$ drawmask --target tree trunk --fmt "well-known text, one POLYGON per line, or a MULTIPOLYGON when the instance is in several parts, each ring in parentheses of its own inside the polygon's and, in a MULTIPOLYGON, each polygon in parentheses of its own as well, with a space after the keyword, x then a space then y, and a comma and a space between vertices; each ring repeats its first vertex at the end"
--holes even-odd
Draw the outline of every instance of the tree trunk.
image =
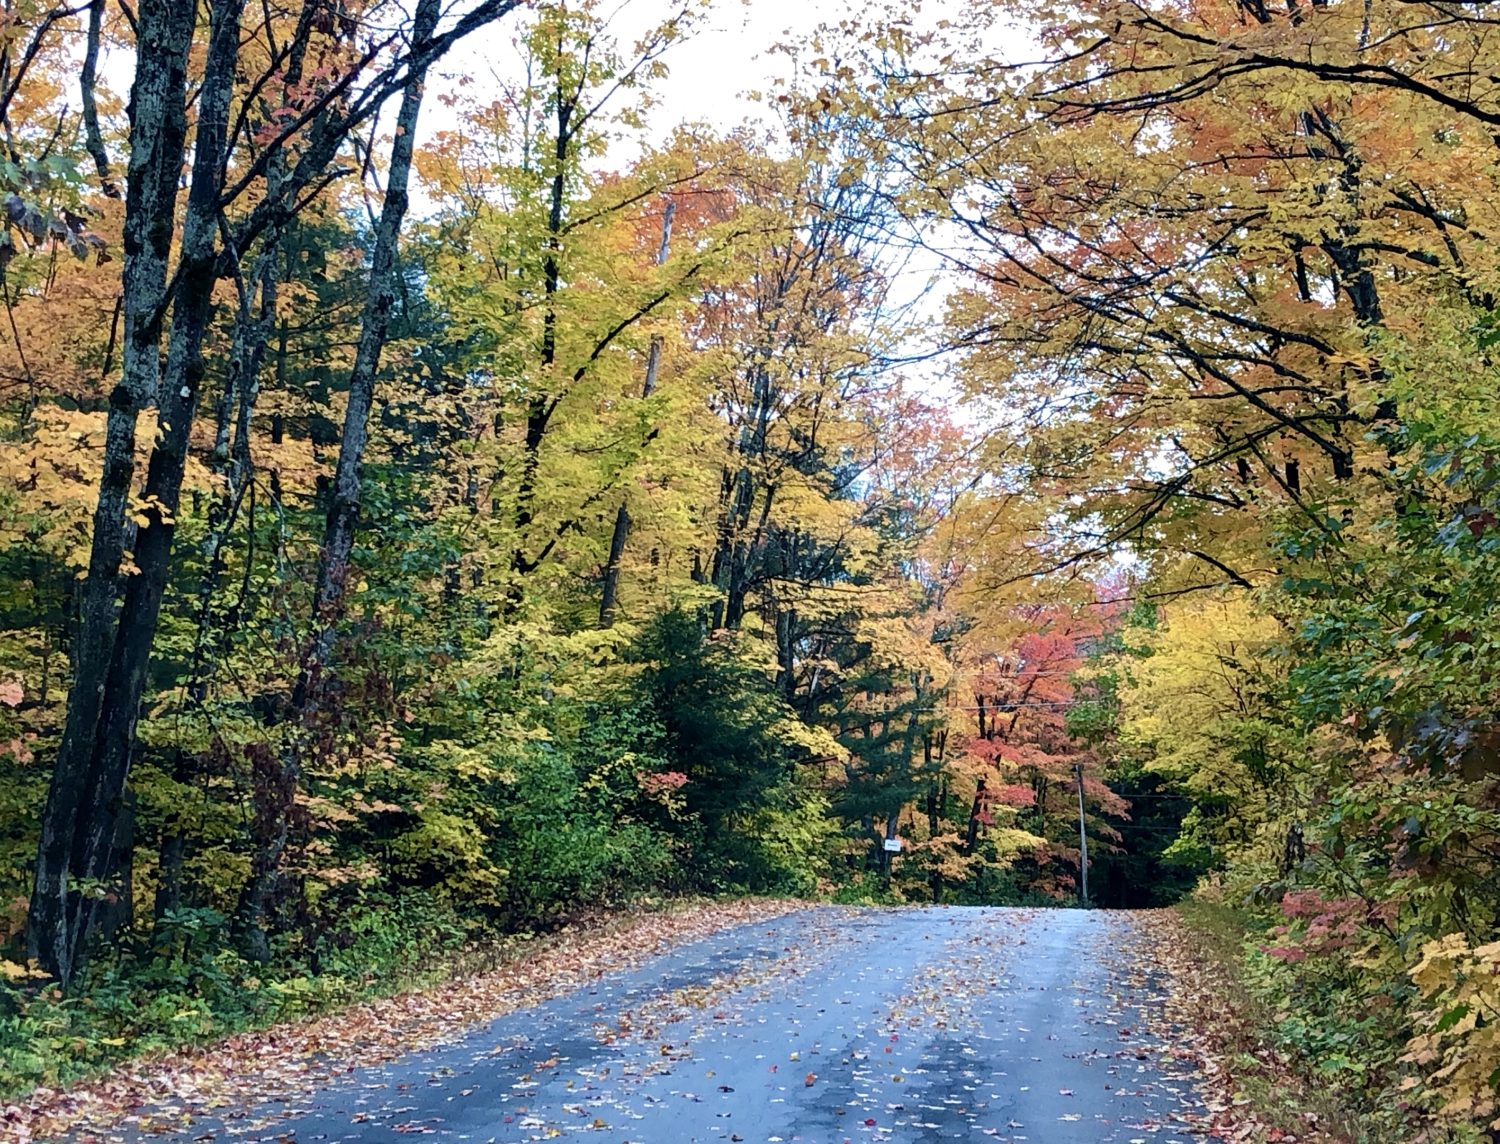
POLYGON ((550 390, 536 392, 528 402, 522 471, 517 489, 515 520, 517 540, 511 563, 512 578, 506 608, 513 614, 521 605, 521 578, 538 568, 545 556, 529 557, 526 546, 534 516, 536 483, 539 475, 542 445, 552 416, 561 398, 560 383, 554 372, 557 355, 557 320, 556 297, 562 285, 561 272, 562 238, 566 204, 567 168, 572 158, 575 130, 571 120, 577 108, 575 96, 564 93, 559 75, 556 104, 556 131, 553 141, 554 168, 550 182, 550 198, 543 261, 544 294, 543 325, 539 377, 542 382, 552 385, 550 390))
POLYGON ((96 99, 97 70, 102 39, 106 0, 90 0, 84 55, 80 75, 81 116, 84 128, 86 149, 94 163, 102 191, 109 197, 119 199, 120 192, 112 177, 100 126, 96 99))
MULTIPOLYGON (((301 663, 291 699, 288 738, 275 775, 261 775, 256 784, 258 834, 251 876, 241 893, 237 923, 245 949, 262 961, 268 954, 266 918, 290 839, 291 812, 302 770, 303 736, 319 705, 324 672, 332 653, 343 608, 361 501, 361 471, 381 357, 398 291, 398 239, 409 201, 408 187, 417 126, 423 95, 426 68, 416 68, 403 94, 391 156, 385 198, 377 225, 369 288, 350 383, 343 431, 314 590, 313 607, 315 633, 301 663)), ((440 0, 419 0, 414 17, 414 53, 431 38, 441 14, 440 0)))
POLYGON ((898 838, 900 806, 889 812, 886 817, 881 849, 881 873, 884 883, 889 886, 893 872, 894 852, 884 844, 898 838))
MULTIPOLYGON (((226 384, 216 416, 214 466, 224 485, 209 513, 207 534, 202 543, 204 567, 198 588, 197 627, 185 691, 190 705, 199 708, 207 699, 211 660, 232 630, 234 618, 217 615, 212 603, 225 567, 225 551, 251 482, 250 427, 270 330, 275 321, 279 245, 273 242, 261 254, 249 290, 243 293, 226 384), (255 311, 256 285, 259 289, 259 315, 255 311)), ((159 853, 159 880, 153 916, 158 926, 168 913, 180 907, 187 838, 184 810, 179 801, 164 824, 159 853)), ((174 756, 173 782, 181 787, 190 783, 199 771, 196 757, 179 747, 174 756)))
MULTIPOLYGON (((397 119, 385 197, 377 227, 369 287, 355 359, 351 369, 348 402, 315 589, 314 609, 321 627, 306 668, 325 664, 335 633, 335 624, 342 606, 361 501, 361 470, 380 362, 399 288, 397 253, 399 235, 409 203, 408 188, 416 129, 424 91, 425 71, 415 71, 404 93, 397 119)), ((419 46, 431 37, 442 9, 436 0, 419 0, 414 19, 414 42, 419 46)))
MULTIPOLYGON (((631 525, 627 505, 623 502, 618 506, 605 572, 600 606, 599 621, 601 627, 610 627, 614 623, 621 563, 631 525)), ((652 336, 649 346, 645 376, 642 387, 642 400, 650 398, 655 390, 663 342, 660 336, 652 336)), ((675 201, 669 199, 664 209, 661 239, 655 261, 657 267, 664 265, 669 255, 671 234, 676 210, 675 201)))
MULTIPOLYGON (((239 17, 245 0, 217 0, 211 14, 210 42, 199 91, 193 165, 173 293, 172 324, 159 401, 161 429, 149 460, 143 498, 146 523, 138 532, 135 544, 136 573, 129 577, 117 627, 85 795, 96 811, 75 835, 74 878, 108 883, 110 876, 111 845, 130 768, 138 716, 167 580, 182 481, 186 470, 191 427, 205 370, 203 343, 210 322, 218 256, 219 200, 226 145, 227 123, 239 49, 239 17)), ((97 916, 98 898, 78 896, 73 904, 72 957, 76 966, 97 916)))
POLYGON ((968 822, 965 840, 965 852, 972 854, 976 848, 979 835, 980 821, 980 815, 983 810, 986 796, 986 782, 985 778, 980 778, 977 783, 976 791, 968 822))
MULTIPOLYGON (((187 841, 186 830, 178 815, 173 814, 165 824, 158 854, 158 872, 157 889, 153 905, 153 919, 159 935, 160 928, 168 917, 181 906, 187 841)), ((184 750, 178 749, 174 763, 173 780, 180 783, 186 782, 193 772, 191 761, 184 750)))
POLYGON ((139 19, 136 74, 129 107, 131 122, 124 231, 122 377, 109 396, 103 468, 94 518, 89 565, 80 594, 80 616, 66 721, 42 817, 27 933, 28 955, 65 984, 72 980, 77 939, 70 916, 70 897, 76 884, 75 858, 84 828, 92 828, 98 807, 85 797, 111 662, 121 564, 126 542, 126 509, 133 481, 137 418, 156 396, 160 372, 159 327, 174 229, 177 189, 186 136, 187 54, 193 38, 196 6, 191 0, 164 0, 143 6, 139 19))

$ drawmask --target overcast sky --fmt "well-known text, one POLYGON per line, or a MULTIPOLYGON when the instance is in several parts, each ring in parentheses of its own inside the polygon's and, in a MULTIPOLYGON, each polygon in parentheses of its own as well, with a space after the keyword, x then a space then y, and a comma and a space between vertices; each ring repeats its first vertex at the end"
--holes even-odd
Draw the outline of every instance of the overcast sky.
MULTIPOLYGON (((777 43, 804 43, 821 23, 857 16, 868 8, 855 0, 715 0, 696 33, 670 48, 663 60, 671 71, 667 78, 652 85, 659 102, 651 117, 651 134, 659 139, 682 121, 703 122, 722 131, 758 117, 756 104, 746 93, 767 89, 775 78, 790 76, 791 64, 786 56, 772 54, 769 49, 777 43)), ((492 74, 513 67, 516 56, 512 43, 516 24, 505 20, 460 49, 441 69, 448 77, 467 74, 481 91, 492 74)), ((606 4, 603 9, 627 59, 634 41, 680 6, 680 0, 625 0, 613 9, 606 4)))

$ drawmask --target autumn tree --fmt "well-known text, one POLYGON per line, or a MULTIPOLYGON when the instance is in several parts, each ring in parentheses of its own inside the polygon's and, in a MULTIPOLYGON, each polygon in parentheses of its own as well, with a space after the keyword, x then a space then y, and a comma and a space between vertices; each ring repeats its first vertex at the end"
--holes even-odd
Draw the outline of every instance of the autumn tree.
POLYGON ((136 725, 172 554, 172 542, 199 395, 216 283, 256 256, 323 185, 349 135, 372 118, 390 96, 418 82, 426 65, 463 36, 504 14, 512 6, 500 0, 468 10, 439 35, 430 30, 403 43, 398 35, 360 40, 354 29, 305 8, 288 27, 267 20, 253 29, 265 42, 265 54, 245 52, 244 66, 261 68, 249 90, 283 95, 275 106, 237 100, 244 36, 242 6, 231 0, 211 8, 200 75, 189 69, 198 16, 194 6, 149 7, 141 12, 132 98, 123 240, 120 380, 112 391, 88 572, 80 590, 80 623, 68 713, 42 824, 28 932, 32 954, 65 982, 78 965, 113 870, 136 725), (159 408, 160 424, 140 493, 133 488, 137 420, 151 403, 159 408), (196 87, 192 173, 180 223, 177 217, 177 175, 187 154, 189 83, 196 87), (241 202, 245 208, 227 228, 222 213, 241 202), (180 256, 168 275, 175 239, 180 256))
POLYGON ((969 285, 949 305, 950 334, 968 390, 994 429, 993 482, 1021 519, 997 513, 970 551, 1011 590, 1041 571, 1072 579, 1128 564, 1133 602, 1156 611, 1141 661, 1119 660, 1120 751, 1169 779, 1165 795, 1191 800, 1179 847, 1224 865, 1220 877, 1265 904, 1278 1001, 1309 1015, 1309 1027, 1359 1046, 1357 1088, 1406 1136, 1415 1131, 1385 1096, 1399 1081, 1454 1119, 1493 1103, 1469 1081, 1449 1083, 1482 1042, 1431 1033, 1402 1061, 1399 1014, 1350 1027, 1347 1018, 1414 973, 1432 990, 1432 964, 1468 965, 1463 951, 1493 924, 1494 764, 1485 672, 1472 666, 1489 626, 1469 609, 1474 588, 1487 582, 1492 527, 1490 361, 1493 335, 1490 23, 1481 11, 1432 5, 1073 4, 1026 9, 1043 57, 1020 65, 996 56, 985 37, 1000 9, 922 37, 901 21, 867 38, 866 58, 885 78, 879 93, 825 91, 879 117, 882 138, 918 172, 904 205, 911 218, 942 229, 939 244, 969 285), (1414 934, 1434 943, 1418 961, 1414 934))

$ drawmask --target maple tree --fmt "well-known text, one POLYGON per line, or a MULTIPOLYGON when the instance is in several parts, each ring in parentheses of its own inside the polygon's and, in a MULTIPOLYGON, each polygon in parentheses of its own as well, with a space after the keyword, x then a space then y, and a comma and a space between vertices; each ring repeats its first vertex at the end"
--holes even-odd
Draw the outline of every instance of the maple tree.
MULTIPOLYGON (((917 396, 892 359, 903 332, 883 249, 891 174, 844 123, 784 117, 784 151, 749 133, 683 129, 651 141, 641 119, 665 52, 691 31, 697 6, 678 7, 626 52, 596 5, 543 4, 512 21, 522 77, 486 104, 460 84, 442 93, 443 124, 424 138, 424 83, 448 49, 511 10, 498 0, 457 11, 295 9, 157 7, 128 19, 88 9, 88 97, 66 156, 26 184, 40 197, 4 267, 7 309, 1 659, 7 998, 24 1030, 11 1066, 22 1082, 332 999, 467 935, 534 926, 650 889, 829 891, 872 862, 893 877, 877 893, 947 894, 981 865, 1010 863, 1019 833, 952 847, 971 792, 939 743, 958 616, 944 612, 922 538, 973 476, 967 433, 917 396), (53 1038, 49 982, 97 998, 106 979, 177 997, 89 1034, 53 1038), (893 865, 879 845, 918 804, 937 807, 930 842, 893 865), (137 78, 129 106, 104 89, 97 52, 131 54, 137 78), (628 164, 604 165, 621 133, 642 143, 628 164)), ((59 109, 62 58, 44 25, 19 100, 59 109)))

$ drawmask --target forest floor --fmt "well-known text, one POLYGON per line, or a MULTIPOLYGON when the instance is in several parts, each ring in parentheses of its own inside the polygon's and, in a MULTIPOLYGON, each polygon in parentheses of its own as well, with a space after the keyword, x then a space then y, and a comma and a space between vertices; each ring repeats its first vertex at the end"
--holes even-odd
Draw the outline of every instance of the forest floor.
POLYGON ((1185 1144, 1189 1139, 1331 1141, 1304 1106, 1281 1108, 1282 1119, 1263 1120, 1224 1032, 1238 1027, 1234 997, 1177 913, 935 907, 870 909, 739 901, 633 916, 544 938, 496 966, 436 988, 355 1006, 338 1014, 230 1038, 212 1047, 139 1062, 68 1092, 43 1091, 0 1115, 0 1135, 19 1141, 399 1141, 416 1134, 495 1144, 580 1136, 611 1144, 705 1141, 1007 1141, 1036 1144, 1185 1144))

